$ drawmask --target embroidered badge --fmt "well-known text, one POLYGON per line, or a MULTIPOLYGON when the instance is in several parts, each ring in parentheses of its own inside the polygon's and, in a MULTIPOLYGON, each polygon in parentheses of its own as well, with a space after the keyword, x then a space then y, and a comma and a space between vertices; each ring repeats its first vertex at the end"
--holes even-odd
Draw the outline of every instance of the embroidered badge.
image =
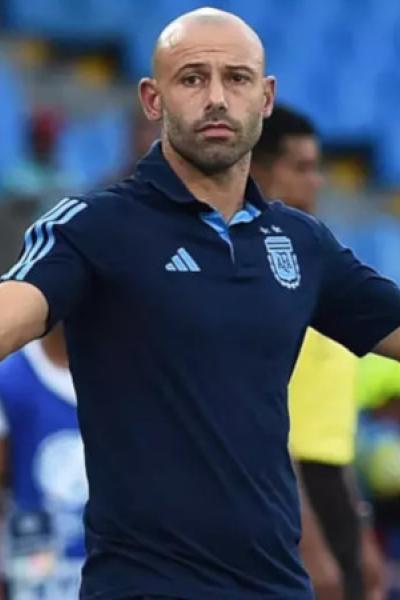
POLYGON ((279 236, 268 236, 264 239, 267 252, 269 263, 273 274, 276 280, 283 286, 289 289, 295 289, 300 285, 301 275, 297 258, 290 238, 281 235, 279 236))

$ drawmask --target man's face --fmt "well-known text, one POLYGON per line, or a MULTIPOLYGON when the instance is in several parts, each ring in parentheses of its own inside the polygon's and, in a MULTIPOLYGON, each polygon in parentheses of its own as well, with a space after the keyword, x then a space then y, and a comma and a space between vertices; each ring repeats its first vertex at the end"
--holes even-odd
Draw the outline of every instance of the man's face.
POLYGON ((321 171, 321 155, 318 142, 314 136, 303 135, 305 136, 288 136, 282 143, 282 152, 265 171, 263 177, 261 165, 259 176, 256 177, 264 191, 270 197, 278 198, 288 204, 310 213, 314 212, 316 207, 318 194, 323 183, 323 177, 321 171))
POLYGON ((157 78, 162 119, 163 137, 178 154, 205 173, 212 174, 226 170, 250 152, 260 136, 264 115, 273 98, 273 81, 263 77, 263 55, 253 39, 249 38, 229 24, 219 26, 208 23, 189 27, 176 44, 171 46, 161 61, 157 78))

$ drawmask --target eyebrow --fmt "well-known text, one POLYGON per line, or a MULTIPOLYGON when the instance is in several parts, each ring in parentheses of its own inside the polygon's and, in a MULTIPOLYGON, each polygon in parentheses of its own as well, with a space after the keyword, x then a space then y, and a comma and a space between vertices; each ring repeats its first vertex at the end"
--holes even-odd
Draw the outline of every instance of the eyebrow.
POLYGON ((178 75, 184 71, 190 69, 194 69, 203 68, 208 66, 207 63, 201 62, 195 62, 191 63, 187 63, 180 67, 174 75, 178 75))
POLYGON ((248 72, 249 74, 253 74, 257 71, 253 68, 247 65, 241 64, 237 64, 239 65, 228 65, 225 67, 229 70, 240 70, 248 72))
MULTIPOLYGON (((185 64, 181 67, 178 70, 175 74, 175 76, 179 76, 183 72, 187 70, 194 69, 208 68, 208 63, 202 62, 194 62, 185 64)), ((239 71, 239 70, 248 72, 250 74, 254 75, 257 71, 247 65, 241 64, 231 64, 225 66, 226 69, 232 71, 239 71)))

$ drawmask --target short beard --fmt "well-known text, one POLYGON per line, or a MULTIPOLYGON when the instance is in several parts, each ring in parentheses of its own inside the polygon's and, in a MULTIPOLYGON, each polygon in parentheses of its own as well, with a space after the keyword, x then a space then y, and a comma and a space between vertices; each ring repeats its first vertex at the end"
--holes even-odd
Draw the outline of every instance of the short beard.
POLYGON ((205 142, 204 144, 198 145, 195 140, 188 139, 181 127, 179 122, 169 114, 163 122, 169 124, 164 130, 164 134, 168 139, 169 143, 176 153, 202 173, 207 176, 214 176, 219 175, 227 171, 242 160, 252 149, 258 140, 261 133, 262 122, 257 117, 257 122, 254 120, 245 139, 241 136, 236 142, 230 145, 221 140, 220 144, 216 141, 205 142))
POLYGON ((173 148, 184 160, 192 165, 206 176, 213 176, 218 175, 227 171, 236 164, 249 152, 246 148, 239 153, 238 148, 224 148, 224 152, 220 152, 218 148, 211 150, 211 147, 205 151, 201 148, 196 148, 180 143, 180 140, 169 137, 169 143, 173 148))

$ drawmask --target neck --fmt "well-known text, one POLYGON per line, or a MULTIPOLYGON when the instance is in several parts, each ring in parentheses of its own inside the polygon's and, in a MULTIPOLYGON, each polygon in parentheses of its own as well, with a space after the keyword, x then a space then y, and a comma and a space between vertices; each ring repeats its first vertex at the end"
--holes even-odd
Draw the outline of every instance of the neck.
POLYGON ((224 171, 210 176, 205 174, 187 161, 174 150, 168 141, 163 139, 163 152, 164 156, 172 168, 192 194, 202 202, 207 204, 220 212, 226 221, 229 221, 235 213, 243 207, 244 198, 246 185, 249 173, 251 154, 246 155, 236 164, 224 171))
POLYGON ((57 366, 63 368, 68 368, 68 359, 65 341, 61 330, 56 329, 49 334, 41 340, 42 347, 46 354, 49 359, 57 366))

